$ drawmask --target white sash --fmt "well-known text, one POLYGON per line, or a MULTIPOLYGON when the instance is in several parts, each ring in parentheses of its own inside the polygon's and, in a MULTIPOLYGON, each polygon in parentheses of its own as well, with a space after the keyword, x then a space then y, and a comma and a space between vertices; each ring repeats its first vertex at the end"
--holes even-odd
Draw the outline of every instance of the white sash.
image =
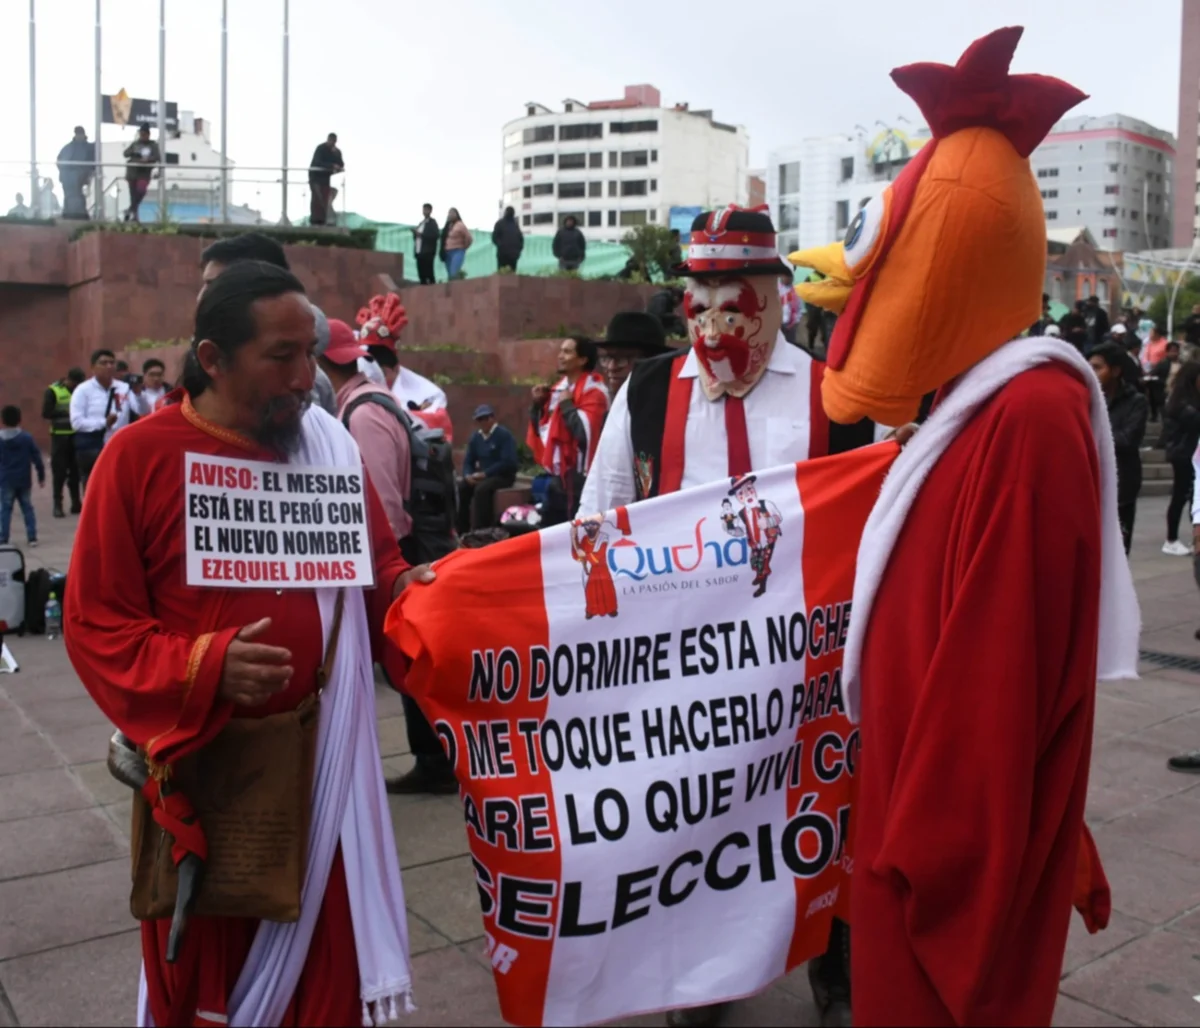
POLYGON ((864 530, 858 554, 852 616, 843 663, 843 677, 849 717, 859 721, 861 654, 875 597, 902 526, 929 473, 981 406, 1017 375, 1055 359, 1069 366, 1089 388, 1091 396, 1091 424, 1096 444, 1101 482, 1102 536, 1101 596, 1097 675, 1102 680, 1137 679, 1140 610, 1121 536, 1117 512, 1117 479, 1112 435, 1105 400, 1093 371, 1072 345, 1050 338, 1035 337, 1011 341, 964 373, 904 449, 891 468, 864 530))

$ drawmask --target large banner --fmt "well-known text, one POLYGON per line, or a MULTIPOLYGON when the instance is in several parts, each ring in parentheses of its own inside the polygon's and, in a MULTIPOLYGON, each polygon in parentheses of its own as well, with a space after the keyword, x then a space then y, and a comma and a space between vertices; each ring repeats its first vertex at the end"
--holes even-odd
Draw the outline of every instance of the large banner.
POLYGON ((482 912, 503 1015, 517 1025, 576 1025, 748 995, 825 949, 832 916, 847 916, 851 858, 847 836, 859 739, 847 718, 840 676, 859 536, 897 447, 887 444, 683 492, 444 559, 435 585, 408 590, 391 613, 387 630, 413 660, 406 686, 443 739, 459 777, 482 912))

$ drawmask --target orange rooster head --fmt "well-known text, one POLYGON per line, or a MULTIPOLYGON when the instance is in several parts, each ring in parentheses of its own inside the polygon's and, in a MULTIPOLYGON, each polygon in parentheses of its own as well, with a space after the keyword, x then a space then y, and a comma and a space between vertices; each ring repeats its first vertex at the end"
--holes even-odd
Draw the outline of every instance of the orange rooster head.
POLYGON ((1027 158, 1057 119, 1087 96, 1067 83, 1045 76, 1008 74, 1022 27, 1002 28, 973 43, 954 66, 926 63, 894 69, 892 79, 918 103, 933 136, 887 190, 858 212, 842 243, 790 255, 792 263, 814 268, 826 278, 796 287, 802 299, 841 313, 831 339, 822 391, 826 412, 835 421, 849 423, 865 417, 893 426, 915 418, 922 397, 948 382, 1027 328, 1040 314, 1046 256, 1043 204, 1027 158))
POLYGON ((355 320, 360 327, 358 335, 363 343, 369 345, 382 345, 395 350, 400 334, 408 322, 405 310, 396 294, 390 293, 373 296, 365 307, 360 309, 355 320))

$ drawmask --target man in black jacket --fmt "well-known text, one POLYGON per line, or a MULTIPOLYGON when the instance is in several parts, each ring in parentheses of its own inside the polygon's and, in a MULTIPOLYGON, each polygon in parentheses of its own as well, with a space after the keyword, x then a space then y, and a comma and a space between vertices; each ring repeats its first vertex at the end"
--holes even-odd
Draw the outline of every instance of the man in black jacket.
POLYGON ((498 269, 516 273, 517 263, 523 249, 523 233, 516 220, 514 208, 510 206, 505 208, 503 216, 495 224, 492 237, 496 250, 498 269))
POLYGON ((558 259, 560 269, 566 271, 576 271, 580 266, 586 257, 586 240, 573 216, 567 216, 554 238, 552 246, 553 255, 558 259))
POLYGON ((1089 351, 1102 344, 1109 331, 1110 324, 1108 315, 1101 305, 1096 295, 1092 295, 1088 298, 1083 314, 1087 329, 1087 346, 1089 351))
POLYGON ((311 197, 310 204, 310 224, 315 226, 327 224, 332 202, 331 187, 331 178, 333 174, 344 171, 344 161, 342 153, 337 145, 338 138, 335 133, 330 133, 325 142, 317 146, 310 163, 309 180, 311 197))
POLYGON ((1104 392, 1113 438, 1117 469, 1118 516, 1126 554, 1130 551, 1137 501, 1142 482, 1142 467, 1140 449, 1145 433, 1148 416, 1147 398, 1126 378, 1132 358, 1119 344, 1109 342, 1094 349, 1089 359, 1104 392))
POLYGON ((498 423, 494 409, 485 404, 475 408, 474 419, 477 427, 468 444, 463 463, 463 477, 459 483, 458 530, 461 536, 471 531, 495 527, 494 497, 498 490, 509 488, 513 485, 518 468, 518 453, 516 439, 506 427, 498 423))
POLYGON ((415 257, 418 271, 419 284, 435 284, 434 264, 439 244, 439 227, 432 215, 432 205, 427 203, 422 206, 422 220, 413 228, 415 257))

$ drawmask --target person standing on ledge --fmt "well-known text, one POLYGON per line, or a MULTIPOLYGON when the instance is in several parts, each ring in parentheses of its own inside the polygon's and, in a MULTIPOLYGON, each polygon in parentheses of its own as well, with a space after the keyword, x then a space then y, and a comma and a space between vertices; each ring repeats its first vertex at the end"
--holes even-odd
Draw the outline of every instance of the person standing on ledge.
POLYGON ((314 226, 323 226, 327 224, 332 206, 331 183, 332 174, 344 172, 344 158, 337 144, 339 139, 335 133, 330 133, 325 142, 317 146, 312 157, 309 170, 310 200, 310 224, 314 226))

